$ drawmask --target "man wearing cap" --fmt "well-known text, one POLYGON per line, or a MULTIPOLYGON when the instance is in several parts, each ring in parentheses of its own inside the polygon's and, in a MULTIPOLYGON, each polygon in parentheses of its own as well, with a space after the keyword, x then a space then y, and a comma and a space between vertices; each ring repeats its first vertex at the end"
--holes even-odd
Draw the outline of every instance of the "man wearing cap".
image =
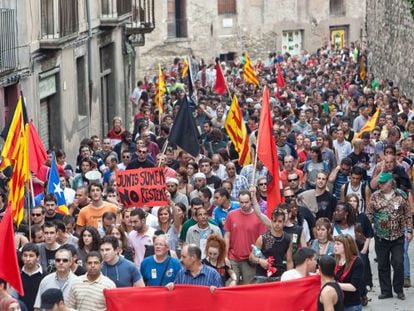
POLYGON ((404 300, 405 296, 403 291, 404 275, 403 257, 404 251, 404 231, 407 230, 407 237, 408 241, 412 241, 412 216, 406 194, 402 191, 395 188, 395 182, 393 176, 390 172, 382 172, 378 178, 379 190, 374 192, 368 205, 366 213, 370 221, 374 224, 375 238, 375 247, 378 263, 378 271, 381 293, 378 298, 383 299, 394 297, 392 293, 393 289, 399 299, 404 300), (391 268, 391 264, 394 271, 393 281, 391 284, 391 268))
POLYGON ((43 309, 47 311, 51 310, 56 311, 77 311, 66 306, 63 298, 63 294, 61 290, 56 288, 51 288, 47 290, 41 295, 41 309, 43 309))
POLYGON ((182 203, 188 208, 189 203, 186 195, 179 192, 178 189, 179 180, 175 178, 168 178, 167 177, 166 182, 167 189, 171 196, 172 201, 176 204, 178 203, 182 203))

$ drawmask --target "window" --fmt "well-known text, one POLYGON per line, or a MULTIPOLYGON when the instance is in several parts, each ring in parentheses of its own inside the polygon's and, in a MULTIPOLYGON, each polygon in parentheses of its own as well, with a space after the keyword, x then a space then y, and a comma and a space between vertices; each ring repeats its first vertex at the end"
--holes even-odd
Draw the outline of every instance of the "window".
POLYGON ((218 6, 218 14, 235 14, 237 13, 236 8, 236 0, 218 0, 217 4, 218 6))
POLYGON ((185 38, 188 36, 187 29, 186 6, 186 0, 168 0, 168 19, 167 23, 168 33, 168 37, 185 38))
POLYGON ((88 102, 86 96, 86 89, 85 68, 85 57, 83 56, 76 59, 77 79, 77 88, 78 114, 81 115, 86 116, 87 114, 87 108, 88 102))
POLYGON ((329 5, 330 3, 330 15, 338 16, 342 16, 345 15, 345 10, 344 1, 342 0, 330 0, 329 5))

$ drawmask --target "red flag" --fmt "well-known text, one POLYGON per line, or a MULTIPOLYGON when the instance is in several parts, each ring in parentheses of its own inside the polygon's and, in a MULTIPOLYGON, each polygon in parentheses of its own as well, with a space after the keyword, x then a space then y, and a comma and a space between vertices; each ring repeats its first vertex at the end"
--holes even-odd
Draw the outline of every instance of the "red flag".
POLYGON ((284 80, 282 71, 279 62, 277 65, 277 87, 280 88, 278 87, 283 87, 285 86, 285 82, 284 80))
POLYGON ((216 74, 215 89, 215 93, 222 95, 226 93, 226 86, 225 79, 223 75, 219 61, 216 61, 216 74))
POLYGON ((208 287, 195 285, 175 285, 174 291, 169 291, 160 286, 118 288, 110 289, 104 289, 104 294, 108 311, 122 311, 131 309, 131 305, 137 310, 170 311, 174 305, 174 310, 189 311, 204 311, 214 310, 218 311, 237 310, 317 310, 317 300, 320 289, 320 275, 315 275, 294 280, 283 282, 276 282, 229 287, 218 288, 212 293, 208 287))
POLYGON ((271 176, 267 189, 267 210, 269 218, 274 210, 281 201, 280 186, 279 167, 277 151, 275 140, 273 133, 273 127, 269 102, 269 91, 266 85, 263 94, 263 99, 260 118, 258 137, 258 158, 262 161, 263 165, 267 168, 271 176))
POLYGON ((36 174, 38 173, 38 171, 47 159, 47 154, 42 141, 38 134, 36 128, 31 120, 29 124, 29 155, 30 163, 29 161, 30 171, 36 174))
POLYGON ((18 264, 16 251, 14 243, 14 234, 12 217, 11 212, 11 206, 8 206, 5 212, 2 220, 0 224, 0 235, 2 238, 0 245, 0 277, 9 283, 20 295, 20 296, 24 296, 24 291, 22 283, 21 278, 20 272, 18 264))

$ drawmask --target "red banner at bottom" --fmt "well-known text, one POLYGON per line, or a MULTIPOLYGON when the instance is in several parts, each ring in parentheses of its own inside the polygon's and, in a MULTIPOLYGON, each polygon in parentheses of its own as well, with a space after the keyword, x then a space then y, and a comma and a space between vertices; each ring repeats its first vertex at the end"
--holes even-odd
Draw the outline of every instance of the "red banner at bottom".
POLYGON ((164 287, 128 288, 124 288, 105 290, 104 291, 108 311, 122 311, 127 310, 133 307, 134 310, 169 311, 173 310, 186 311, 197 311, 212 310, 216 311, 241 310, 279 310, 302 311, 312 311, 317 309, 317 299, 320 288, 320 275, 300 279, 283 282, 220 288, 211 293, 208 287, 198 286, 177 285, 173 291, 169 291, 164 287))

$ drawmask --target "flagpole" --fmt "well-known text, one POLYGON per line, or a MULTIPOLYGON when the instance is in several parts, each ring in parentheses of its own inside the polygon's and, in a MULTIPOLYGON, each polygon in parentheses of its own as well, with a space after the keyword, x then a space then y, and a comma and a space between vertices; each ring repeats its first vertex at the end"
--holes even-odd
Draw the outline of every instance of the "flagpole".
MULTIPOLYGON (((166 150, 168 146, 168 138, 166 138, 166 140, 163 145, 161 153, 161 155, 165 155, 166 150)), ((158 162, 158 167, 162 166, 161 165, 161 157, 160 160, 158 162)))
MULTIPOLYGON (((33 184, 32 175, 30 172, 29 183, 30 185, 29 194, 32 200, 32 205, 34 209, 35 206, 35 200, 33 190, 33 184)), ((28 215, 29 233, 29 240, 30 242, 32 238, 31 233, 31 225, 30 208, 30 204, 28 204, 28 215)), ((28 199, 29 201, 29 198, 28 199)))

